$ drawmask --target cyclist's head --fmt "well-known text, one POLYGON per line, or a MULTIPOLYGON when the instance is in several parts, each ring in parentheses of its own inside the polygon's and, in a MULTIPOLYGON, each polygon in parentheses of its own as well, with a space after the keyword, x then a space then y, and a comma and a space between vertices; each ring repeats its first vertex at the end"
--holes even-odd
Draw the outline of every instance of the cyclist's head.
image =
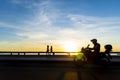
POLYGON ((91 42, 96 43, 97 43, 97 39, 92 39, 91 42))
POLYGON ((107 50, 111 51, 112 49, 112 45, 108 44, 109 45, 105 45, 104 48, 107 50))

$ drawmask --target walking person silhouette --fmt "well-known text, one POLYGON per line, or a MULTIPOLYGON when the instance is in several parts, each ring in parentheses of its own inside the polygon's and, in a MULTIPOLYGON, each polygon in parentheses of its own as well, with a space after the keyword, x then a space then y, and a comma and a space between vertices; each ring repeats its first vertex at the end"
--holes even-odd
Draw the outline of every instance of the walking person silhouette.
POLYGON ((47 45, 47 48, 46 55, 49 55, 49 45, 47 45))

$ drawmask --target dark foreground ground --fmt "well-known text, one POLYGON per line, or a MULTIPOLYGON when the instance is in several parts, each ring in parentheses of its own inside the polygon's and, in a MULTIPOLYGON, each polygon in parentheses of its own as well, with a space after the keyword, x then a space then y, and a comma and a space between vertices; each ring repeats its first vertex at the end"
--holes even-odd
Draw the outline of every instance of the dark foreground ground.
POLYGON ((112 65, 107 68, 106 68, 96 65, 87 64, 82 67, 77 67, 72 63, 74 62, 68 61, 51 61, 53 62, 47 61, 0 61, 0 80, 120 80, 120 64, 118 63, 112 63, 112 65))

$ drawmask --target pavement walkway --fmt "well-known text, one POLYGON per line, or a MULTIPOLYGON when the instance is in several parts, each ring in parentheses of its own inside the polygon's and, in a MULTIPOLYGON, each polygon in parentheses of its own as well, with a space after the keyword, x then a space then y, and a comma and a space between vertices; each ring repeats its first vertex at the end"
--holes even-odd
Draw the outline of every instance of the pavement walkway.
POLYGON ((120 64, 116 63, 117 64, 112 64, 112 65, 106 68, 104 67, 98 66, 100 65, 95 65, 87 64, 81 67, 76 66, 71 62, 59 62, 61 61, 55 62, 38 62, 40 61, 36 62, 35 61, 33 62, 13 62, 9 61, 11 62, 0 62, 0 80, 120 80, 120 64))

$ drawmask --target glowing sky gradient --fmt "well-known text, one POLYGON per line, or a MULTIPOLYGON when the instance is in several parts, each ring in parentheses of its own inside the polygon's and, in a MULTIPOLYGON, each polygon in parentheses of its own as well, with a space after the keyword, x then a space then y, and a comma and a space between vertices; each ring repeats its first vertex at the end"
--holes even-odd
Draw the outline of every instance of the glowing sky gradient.
POLYGON ((0 50, 16 50, 23 51, 21 50, 28 51, 45 51, 46 49, 46 45, 53 45, 53 47, 55 51, 64 51, 64 44, 66 44, 66 42, 72 42, 70 41, 77 43, 77 47, 79 51, 82 46, 86 47, 85 46, 89 43, 92 47, 92 43, 89 41, 93 38, 97 38, 99 43, 101 44, 101 50, 105 50, 103 48, 105 44, 112 44, 113 46, 113 51, 120 51, 120 5, 120 0, 0 0, 0 50))

